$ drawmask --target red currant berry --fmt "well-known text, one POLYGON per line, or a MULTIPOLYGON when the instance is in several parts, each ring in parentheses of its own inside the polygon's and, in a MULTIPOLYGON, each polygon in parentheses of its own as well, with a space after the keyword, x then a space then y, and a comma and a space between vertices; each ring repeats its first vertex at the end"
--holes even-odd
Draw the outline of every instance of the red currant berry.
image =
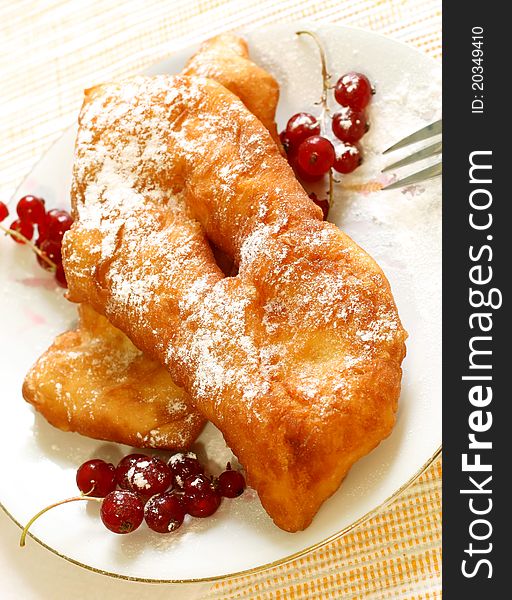
POLYGON ((18 201, 17 208, 17 212, 20 220, 33 224, 43 223, 45 221, 46 217, 45 203, 43 199, 32 195, 26 195, 18 201))
POLYGON ((66 211, 53 209, 47 213, 47 225, 48 229, 47 234, 47 238, 57 242, 61 242, 65 232, 69 230, 73 222, 72 217, 66 211))
MULTIPOLYGON (((19 233, 24 236, 27 240, 31 240, 34 232, 34 228, 32 224, 28 222, 17 219, 10 225, 10 229, 19 233)), ((25 244, 25 241, 21 240, 14 236, 11 236, 13 240, 17 243, 21 244, 25 244)))
POLYGON ((142 502, 136 494, 132 492, 124 490, 116 490, 109 493, 102 502, 100 513, 102 521, 107 528, 114 533, 123 534, 130 533, 139 527, 143 520, 144 516, 144 508, 142 502))
POLYGON ((338 112, 334 114, 332 121, 332 129, 336 137, 342 141, 353 144, 359 141, 369 128, 369 124, 363 111, 355 111, 349 107, 342 107, 338 112))
POLYGON ((279 135, 279 138, 284 149, 287 154, 290 150, 291 144, 286 134, 286 131, 282 131, 279 135))
POLYGON ((368 104, 374 91, 370 82, 366 76, 360 73, 355 72, 351 72, 340 77, 335 86, 334 96, 337 102, 343 106, 348 106, 358 111, 363 110, 368 104))
POLYGON ((1 222, 9 215, 9 211, 7 206, 4 202, 0 201, 0 222, 1 222))
MULTIPOLYGON (((45 240, 38 244, 39 239, 36 244, 43 253, 54 263, 59 266, 62 262, 61 244, 50 240, 45 240)), ((43 259, 39 256, 37 256, 37 260, 41 267, 47 270, 51 270, 51 266, 43 259)))
POLYGON ((158 458, 145 457, 137 460, 131 465, 126 474, 126 478, 127 486, 129 490, 144 496, 152 496, 163 492, 167 490, 171 483, 171 473, 168 465, 158 458))
POLYGON ((63 288, 67 289, 68 287, 67 281, 64 269, 62 264, 57 264, 57 268, 55 274, 55 279, 59 286, 63 288))
POLYGON ((183 522, 186 512, 181 497, 173 492, 166 492, 164 493, 155 495, 150 498, 146 504, 144 510, 144 516, 147 526, 154 531, 161 533, 168 533, 177 530, 183 522))
POLYGON ((320 124, 317 118, 308 113, 302 112, 294 115, 289 119, 285 130, 286 136, 291 146, 298 147, 306 138, 313 136, 318 136, 320 133, 320 124))
POLYGON ((335 158, 335 152, 332 143, 326 138, 319 136, 312 136, 303 141, 298 148, 297 161, 301 171, 308 176, 318 177, 326 174, 333 165, 335 158))
POLYGON ((202 494, 209 494, 212 490, 215 491, 215 489, 211 478, 204 474, 198 474, 196 475, 191 475, 184 481, 183 490, 186 495, 190 496, 202 494))
POLYGON ((319 181, 323 179, 324 175, 314 176, 304 172, 297 163, 292 164, 295 174, 300 180, 304 182, 313 183, 319 181))
POLYGON ((204 473, 204 468, 198 460, 196 455, 192 452, 185 453, 178 453, 172 456, 168 462, 173 478, 173 482, 175 486, 183 487, 185 479, 192 475, 196 475, 204 473))
POLYGON ((288 152, 287 155, 288 164, 289 164, 291 168, 295 171, 299 170, 299 168, 297 162, 297 148, 295 147, 291 147, 288 152))
POLYGON ((291 143, 287 136, 284 130, 280 135, 281 142, 286 153, 286 157, 291 167, 295 169, 297 165, 296 166, 297 152, 297 146, 291 143))
POLYGON ((338 173, 347 174, 353 172, 362 162, 362 157, 358 147, 350 144, 340 144, 336 146, 336 159, 333 167, 338 173))
POLYGON ((127 478, 127 474, 130 468, 140 459, 150 460, 151 457, 147 455, 139 453, 134 453, 128 455, 121 459, 116 468, 116 481, 119 486, 123 489, 129 489, 129 486, 127 478))
POLYGON ((45 221, 37 225, 38 231, 38 238, 36 243, 40 245, 41 243, 47 239, 48 239, 48 221, 46 218, 45 221))
POLYGON ((230 468, 221 473, 218 479, 218 490, 221 495, 228 498, 234 498, 241 495, 245 489, 246 485, 244 476, 238 471, 232 470, 230 468))
POLYGON ((210 492, 206 493, 190 495, 185 495, 186 511, 192 516, 202 518, 210 516, 216 512, 220 505, 221 501, 221 497, 217 492, 212 489, 210 492))
POLYGON ((78 468, 76 476, 77 486, 83 494, 94 497, 105 497, 116 488, 115 469, 114 465, 99 459, 93 459, 84 463, 78 468))
POLYGON ((323 215, 323 220, 326 220, 328 215, 329 208, 329 203, 327 199, 319 199, 315 193, 311 193, 310 192, 309 197, 315 204, 321 208, 323 215))

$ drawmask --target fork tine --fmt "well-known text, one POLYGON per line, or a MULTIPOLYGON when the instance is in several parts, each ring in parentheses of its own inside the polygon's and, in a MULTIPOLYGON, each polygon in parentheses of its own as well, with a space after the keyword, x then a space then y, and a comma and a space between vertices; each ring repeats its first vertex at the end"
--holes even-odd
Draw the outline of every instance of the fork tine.
POLYGON ((387 153, 406 146, 415 142, 420 141, 438 134, 442 133, 442 120, 439 120, 421 129, 406 137, 384 151, 383 154, 387 153))
POLYGON ((389 190, 420 182, 421 181, 435 177, 442 174, 442 162, 440 162, 422 170, 402 179, 392 183, 385 187, 381 190, 389 190))
POLYGON ((384 172, 404 166, 410 164, 414 162, 419 161, 442 152, 442 142, 438 142, 407 156, 400 160, 385 167, 381 172, 384 172))

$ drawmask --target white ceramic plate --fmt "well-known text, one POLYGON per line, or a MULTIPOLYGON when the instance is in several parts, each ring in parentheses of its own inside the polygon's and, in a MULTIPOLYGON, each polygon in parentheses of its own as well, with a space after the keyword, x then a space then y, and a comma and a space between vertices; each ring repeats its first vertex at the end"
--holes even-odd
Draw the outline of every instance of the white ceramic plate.
MULTIPOLYGON (((391 282, 402 320, 410 335, 397 425, 390 437, 354 467, 339 491, 323 506, 308 530, 291 535, 276 528, 263 510, 255 494, 249 490, 241 498, 225 502, 214 518, 189 520, 176 534, 161 536, 143 527, 128 536, 117 536, 106 531, 99 520, 97 505, 70 504, 48 513, 32 527, 34 537, 56 553, 87 568, 122 577, 162 581, 213 578, 244 571, 285 560, 343 532, 383 504, 414 477, 437 452, 441 439, 441 298, 440 182, 436 180, 411 188, 387 192, 350 190, 362 182, 386 180, 379 174, 384 164, 382 150, 408 133, 440 117, 440 77, 438 64, 411 48, 370 32, 341 27, 311 25, 325 43, 331 73, 336 76, 350 70, 363 71, 378 87, 369 111, 371 129, 362 142, 367 159, 362 167, 343 181, 330 217, 378 260, 391 282)), ((75 494, 75 471, 80 462, 97 456, 116 461, 129 449, 53 429, 23 401, 20 391, 25 372, 56 335, 74 324, 76 311, 27 250, 2 237, 0 241, 0 282, 2 415, 0 429, 3 451, 0 501, 7 512, 21 525, 43 506, 75 494)), ((321 89, 319 56, 311 40, 293 35, 299 26, 288 24, 246 34, 253 58, 277 77, 282 87, 278 118, 281 129, 290 115, 302 110, 315 110, 321 89)), ((75 129, 66 132, 42 159, 16 193, 16 199, 28 192, 44 196, 51 206, 67 207, 75 129)), ((199 439, 217 473, 231 456, 219 433, 210 425, 199 439)), ((187 48, 149 71, 179 73, 185 61, 196 48, 187 48)))

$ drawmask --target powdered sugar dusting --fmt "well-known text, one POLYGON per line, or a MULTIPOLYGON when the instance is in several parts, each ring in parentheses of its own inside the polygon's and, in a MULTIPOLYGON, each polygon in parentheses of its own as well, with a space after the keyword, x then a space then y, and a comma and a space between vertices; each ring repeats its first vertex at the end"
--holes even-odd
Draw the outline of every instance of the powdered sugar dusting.
MULTIPOLYGON (((115 103, 94 91, 82 115, 75 162, 74 192, 80 227, 100 232, 100 247, 89 245, 98 262, 108 265, 106 275, 110 298, 105 308, 111 318, 123 305, 137 324, 147 324, 149 310, 160 304, 159 290, 173 282, 181 291, 171 302, 182 316, 198 327, 188 347, 176 346, 173 338, 167 346, 166 361, 188 366, 201 365, 194 374, 193 391, 203 398, 214 391, 219 395, 228 381, 239 387, 249 399, 265 392, 269 384, 256 385, 254 375, 258 362, 254 339, 244 334, 245 310, 250 300, 241 296, 236 302, 223 288, 217 268, 205 273, 191 267, 203 257, 197 257, 197 248, 204 255, 209 251, 195 221, 191 219, 184 199, 183 184, 169 193, 169 179, 174 172, 173 181, 183 180, 181 160, 187 162, 213 148, 217 140, 216 131, 224 126, 224 115, 206 114, 200 121, 184 120, 179 127, 164 117, 168 105, 178 121, 182 118, 183 106, 200 96, 201 80, 180 88, 180 94, 170 86, 168 78, 159 77, 152 79, 139 78, 108 90, 116 98, 115 103), (237 346, 244 359, 228 366, 221 351, 226 337, 235 338, 237 346), (147 251, 148 241, 140 234, 151 230, 151 246, 166 256, 157 272, 152 266, 155 255, 147 251), (163 211, 176 227, 171 241, 167 228, 162 227, 163 211), (108 127, 108 133, 98 143, 98 135, 108 127), (122 245, 124 256, 119 261, 119 249, 122 245), (161 104, 153 104, 156 96, 161 97, 161 104), (225 331, 217 325, 226 321, 225 331), (219 284, 212 290, 216 278, 219 284)), ((246 134, 237 163, 220 163, 214 167, 223 199, 232 198, 238 181, 258 165, 263 170, 269 167, 258 158, 264 153, 266 131, 246 134)), ((241 105, 231 106, 231 113, 240 113, 240 122, 252 118, 241 105)), ((228 133, 234 141, 243 134, 238 127, 228 133)), ((161 344, 161 327, 155 326, 151 330, 161 344)), ((68 269, 80 257, 70 254, 67 263, 68 269)), ((263 197, 258 211, 265 210, 263 197)))
POLYGON ((323 428, 344 413, 349 402, 359 403, 363 388, 373 372, 387 371, 387 389, 379 390, 378 398, 390 402, 394 411, 405 338, 387 282, 377 265, 335 226, 322 222, 320 211, 307 197, 267 131, 233 96, 208 80, 162 77, 137 79, 94 90, 80 123, 94 133, 78 141, 73 194, 79 219, 66 238, 65 260, 71 294, 78 300, 90 302, 129 335, 136 345, 167 365, 174 379, 192 395, 200 410, 222 430, 225 421, 228 440, 241 438, 232 448, 249 470, 254 459, 246 432, 258 431, 265 437, 271 436, 277 423, 283 421, 278 442, 294 469, 300 469, 293 447, 302 448, 322 438, 323 428), (236 277, 224 277, 214 261, 205 235, 240 264, 236 277))

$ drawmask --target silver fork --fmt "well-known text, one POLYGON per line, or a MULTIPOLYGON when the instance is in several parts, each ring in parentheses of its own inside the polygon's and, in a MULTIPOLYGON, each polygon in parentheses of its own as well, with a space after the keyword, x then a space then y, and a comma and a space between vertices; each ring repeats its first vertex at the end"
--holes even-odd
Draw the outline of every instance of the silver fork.
MULTIPOLYGON (((401 140, 383 152, 383 155, 415 143, 442 134, 442 120, 439 120, 417 131, 401 140)), ((442 141, 440 140, 411 154, 384 168, 382 172, 393 170, 433 156, 442 154, 442 141)), ((389 190, 416 183, 441 175, 442 171, 442 162, 440 159, 439 162, 392 183, 381 189, 389 190)))

